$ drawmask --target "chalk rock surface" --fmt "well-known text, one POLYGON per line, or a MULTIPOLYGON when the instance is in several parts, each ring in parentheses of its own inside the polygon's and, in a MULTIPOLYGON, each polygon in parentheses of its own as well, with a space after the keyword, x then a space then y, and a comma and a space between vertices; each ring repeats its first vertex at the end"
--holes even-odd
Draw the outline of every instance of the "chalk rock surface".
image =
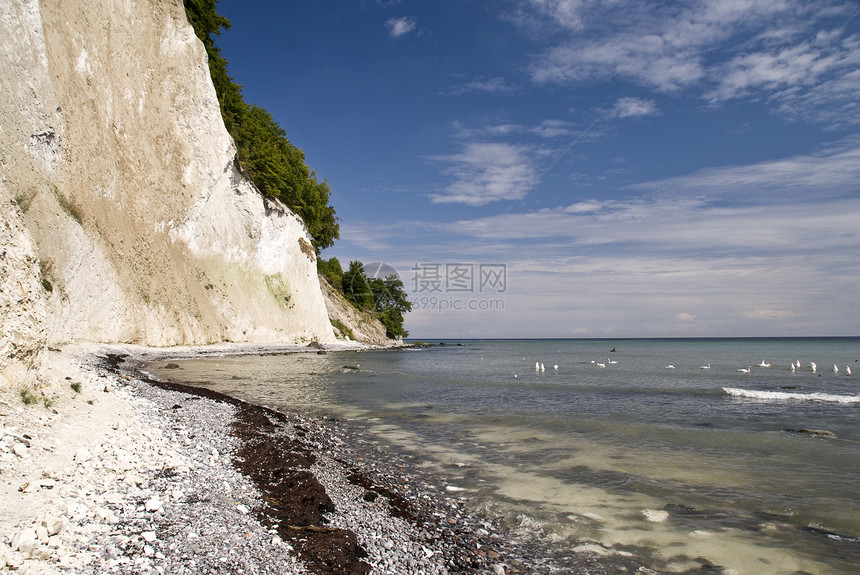
POLYGON ((131 2, 10 0, 0 4, 0 192, 0 290, 0 369, 14 379, 13 363, 31 368, 45 346, 78 341, 125 342, 156 346, 195 345, 224 341, 267 343, 327 342, 334 339, 316 271, 316 257, 304 222, 281 203, 264 198, 238 167, 235 144, 224 127, 203 46, 188 23, 182 2, 146 0, 131 2))

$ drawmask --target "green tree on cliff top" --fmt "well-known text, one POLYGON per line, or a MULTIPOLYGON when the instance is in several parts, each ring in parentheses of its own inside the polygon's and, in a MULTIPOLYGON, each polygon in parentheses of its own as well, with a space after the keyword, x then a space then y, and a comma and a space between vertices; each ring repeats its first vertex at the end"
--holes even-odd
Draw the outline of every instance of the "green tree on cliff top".
POLYGON ((312 237, 317 252, 331 246, 339 237, 339 220, 329 202, 331 190, 327 181, 317 181, 316 173, 306 165, 303 151, 292 144, 284 131, 266 110, 255 105, 249 106, 243 99, 241 88, 228 74, 226 61, 215 44, 213 36, 219 36, 222 29, 229 29, 230 21, 216 12, 217 0, 183 0, 187 16, 207 51, 210 73, 215 87, 226 128, 236 142, 240 162, 254 183, 263 193, 282 201, 303 219, 312 237))

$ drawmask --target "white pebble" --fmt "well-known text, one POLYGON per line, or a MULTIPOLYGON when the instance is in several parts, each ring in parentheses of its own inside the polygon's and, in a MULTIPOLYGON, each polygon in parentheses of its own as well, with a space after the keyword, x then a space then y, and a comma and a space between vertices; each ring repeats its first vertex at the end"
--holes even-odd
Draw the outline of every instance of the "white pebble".
POLYGON ((87 447, 80 447, 76 452, 74 456, 74 460, 78 463, 82 463, 88 461, 92 458, 92 454, 87 447))
POLYGON ((653 522, 662 522, 667 520, 669 516, 668 512, 664 510, 644 510, 643 514, 648 521, 653 522))

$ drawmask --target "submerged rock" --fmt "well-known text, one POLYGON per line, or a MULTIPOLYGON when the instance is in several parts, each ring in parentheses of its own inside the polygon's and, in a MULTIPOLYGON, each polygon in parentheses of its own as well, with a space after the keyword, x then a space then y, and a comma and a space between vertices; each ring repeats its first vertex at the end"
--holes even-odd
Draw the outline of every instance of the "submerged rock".
POLYGON ((811 435, 830 438, 837 438, 836 434, 832 432, 827 430, 813 429, 802 428, 795 430, 787 430, 793 432, 811 435))

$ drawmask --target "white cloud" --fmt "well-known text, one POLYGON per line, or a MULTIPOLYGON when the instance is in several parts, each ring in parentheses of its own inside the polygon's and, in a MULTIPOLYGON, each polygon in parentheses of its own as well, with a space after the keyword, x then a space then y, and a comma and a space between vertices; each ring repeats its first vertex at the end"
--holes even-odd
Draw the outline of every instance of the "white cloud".
MULTIPOLYGON (((410 287, 413 262, 454 262, 505 263, 507 271, 507 293, 503 296, 505 309, 496 313, 411 313, 406 325, 417 338, 433 333, 445 337, 464 336, 475 328, 498 337, 540 337, 572 335, 621 336, 856 335, 856 321, 843 311, 860 305, 856 284, 860 269, 856 253, 860 240, 860 195, 856 183, 841 195, 821 195, 810 179, 782 201, 773 204, 754 198, 743 207, 724 200, 726 194, 737 195, 767 179, 768 163, 713 170, 673 181, 671 190, 615 200, 581 199, 568 205, 526 212, 512 212, 445 223, 414 221, 397 222, 373 233, 376 239, 383 234, 400 260, 392 262, 410 287)), ((845 146, 815 156, 790 158, 774 164, 793 165, 798 174, 818 160, 836 171, 848 150, 845 146)), ((480 156, 463 148, 462 159, 480 156)))
POLYGON ((837 125, 860 125, 857 96, 860 91, 860 37, 842 30, 820 31, 807 41, 789 44, 770 45, 769 38, 763 38, 760 49, 740 54, 715 70, 716 86, 704 95, 708 100, 715 103, 741 98, 753 98, 763 94, 776 104, 779 110, 789 116, 812 120, 819 120, 837 125))
POLYGON ((624 118, 642 116, 650 116, 660 114, 655 101, 632 97, 624 97, 617 100, 616 104, 612 110, 611 115, 618 118, 624 118))
POLYGON ((574 135, 576 133, 572 128, 570 123, 562 120, 544 120, 537 126, 531 129, 530 132, 542 138, 554 138, 574 135))
POLYGON ((779 196, 784 201, 794 201, 799 197, 815 196, 820 199, 825 195, 856 195, 860 189, 860 143, 850 140, 842 144, 816 154, 795 156, 773 161, 741 166, 732 166, 708 169, 686 176, 635 185, 636 189, 694 194, 711 193, 734 199, 744 198, 748 201, 779 196))
POLYGON ((405 35, 416 29, 416 22, 414 18, 410 17, 392 17, 386 21, 386 26, 389 30, 390 35, 395 38, 405 35))
POLYGON ((594 200, 589 200, 575 203, 563 208, 563 212, 576 214, 585 213, 593 213, 599 210, 603 207, 604 203, 594 200))
POLYGON ((684 177, 639 184, 635 189, 648 191, 650 195, 612 200, 581 200, 570 205, 524 213, 510 213, 492 217, 465 220, 450 224, 448 231, 484 241, 560 241, 564 245, 590 249, 617 249, 622 245, 627 253, 675 255, 683 257, 691 253, 755 254, 788 256, 802 251, 828 257, 855 251, 860 242, 860 229, 855 223, 860 220, 860 145, 849 141, 814 155, 789 157, 778 161, 705 170, 684 177))
POLYGON ((531 78, 537 83, 576 83, 624 80, 667 94, 695 90, 713 104, 736 98, 749 98, 768 102, 778 111, 789 116, 839 125, 860 125, 860 107, 855 96, 860 90, 860 35, 855 31, 859 12, 855 2, 840 0, 824 5, 814 0, 704 0, 680 3, 635 3, 582 0, 523 0, 517 20, 522 24, 530 14, 529 29, 548 22, 563 32, 545 35, 556 40, 534 59, 531 78))
POLYGON ((446 175, 453 177, 453 182, 447 186, 444 192, 430 196, 437 203, 460 203, 477 206, 497 201, 522 199, 539 181, 538 171, 533 166, 526 147, 505 143, 492 143, 474 142, 465 144, 461 153, 455 155, 432 158, 452 165, 445 171, 446 175))

